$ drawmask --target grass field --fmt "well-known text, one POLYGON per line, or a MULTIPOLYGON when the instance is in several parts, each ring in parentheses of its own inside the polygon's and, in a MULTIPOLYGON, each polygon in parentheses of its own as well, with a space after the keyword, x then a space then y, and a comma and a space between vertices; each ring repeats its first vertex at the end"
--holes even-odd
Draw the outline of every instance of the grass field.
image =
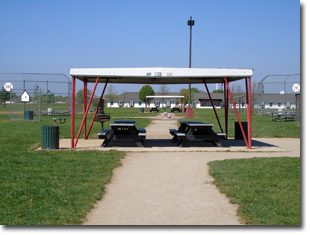
MULTIPOLYGON (((110 180, 113 168, 117 167, 125 153, 120 152, 76 151, 33 151, 41 145, 41 125, 55 125, 52 116, 43 116, 41 122, 33 121, 9 121, 9 114, 1 114, 2 109, 0 109, 0 180, 1 184, 0 197, 0 224, 9 225, 46 225, 79 224, 97 199, 101 198, 104 192, 104 185, 110 180)), ((210 172, 216 179, 215 184, 235 202, 240 205, 239 213, 247 224, 298 224, 300 220, 298 216, 300 209, 297 201, 300 195, 299 184, 299 159, 284 158, 281 163, 276 160, 270 162, 266 159, 248 160, 235 160, 210 163, 210 172), (280 205, 287 203, 285 207, 291 216, 291 220, 280 210, 272 211, 276 203, 280 205), (249 198, 258 193, 259 198, 249 198), (262 180, 261 176, 270 176, 262 180), (279 189, 282 193, 273 193, 279 189), (275 218, 270 218, 267 212, 275 218), (271 207, 267 202, 272 201, 271 207), (288 171, 295 168, 294 172, 288 171), (265 203, 264 198, 269 199, 265 203), (264 190, 260 191, 263 185, 264 190), (277 175, 278 171, 282 175, 277 175), (259 200, 259 205, 255 199, 259 200)), ((300 137, 300 127, 293 122, 271 122, 270 117, 252 116, 253 129, 253 137, 300 137)), ((137 128, 145 128, 152 120, 142 117, 155 115, 140 113, 140 109, 125 108, 121 109, 106 108, 105 113, 111 115, 111 121, 105 124, 105 128, 116 119, 131 119, 135 117, 137 128)), ((201 121, 215 124, 215 131, 219 130, 212 110, 195 110, 196 121, 201 121)), ((70 138, 71 120, 68 116, 66 123, 60 125, 60 138, 70 138)), ((90 138, 96 138, 96 134, 102 129, 100 123, 95 123, 90 138)), ((230 115, 229 119, 230 137, 234 134, 233 125, 236 115, 230 115)), ((76 134, 82 119, 82 115, 76 115, 76 134)), ((87 121, 88 126, 92 118, 89 114, 87 121)), ((219 109, 219 115, 223 120, 223 112, 219 109)), ((240 117, 245 121, 245 116, 240 117)))
MULTIPOLYGON (((108 152, 94 151, 32 151, 40 146, 41 138, 41 125, 55 125, 51 116, 43 116, 41 122, 31 121, 9 121, 9 115, 0 115, 0 142, 1 140, 0 151, 1 155, 0 160, 0 224, 5 225, 46 225, 79 224, 91 208, 95 201, 101 198, 104 192, 105 183, 108 183, 112 175, 112 170, 120 164, 120 160, 126 153, 112 151, 108 152)), ((69 116, 66 123, 60 125, 60 138, 70 138, 71 122, 69 116)), ((148 119, 137 119, 136 121, 138 128, 143 128, 151 121, 148 119)), ((93 128, 92 135, 96 136, 96 133, 100 131, 101 127, 100 123, 95 123, 93 128)), ((76 122, 76 134, 82 119, 82 115, 77 115, 76 122)), ((87 122, 90 123, 91 116, 87 122)))
MULTIPOLYGON (((289 137, 300 138, 300 126, 297 126, 294 121, 288 122, 279 122, 271 121, 271 116, 261 116, 253 114, 252 117, 252 137, 289 137)), ((194 121, 200 121, 208 123, 214 123, 214 129, 217 133, 221 131, 214 113, 211 109, 206 110, 200 109, 194 109, 194 121)), ((228 114, 228 137, 234 137, 234 123, 238 121, 235 114, 228 114)), ((224 110, 218 108, 217 112, 224 132, 225 132, 225 117, 224 110)), ((240 114, 240 118, 242 122, 246 122, 247 118, 246 114, 240 114)), ((183 120, 189 120, 188 118, 183 120)))
POLYGON ((231 202, 239 205, 238 214, 247 225, 300 225, 300 158, 254 158, 251 159, 215 161, 209 163, 210 168, 209 172, 215 179, 214 183, 220 190, 224 194, 231 198, 231 202))

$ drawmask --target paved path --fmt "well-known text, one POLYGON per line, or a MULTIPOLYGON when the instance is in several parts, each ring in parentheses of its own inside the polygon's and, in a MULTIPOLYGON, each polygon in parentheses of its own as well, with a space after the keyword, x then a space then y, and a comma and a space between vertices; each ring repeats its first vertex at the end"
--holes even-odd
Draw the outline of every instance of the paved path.
MULTIPOLYGON (((299 139, 282 139, 282 141, 289 141, 291 146, 295 147, 286 149, 284 145, 280 151, 224 152, 196 152, 150 151, 128 152, 126 156, 122 161, 122 166, 114 170, 114 172, 111 183, 107 187, 107 191, 103 198, 95 204, 94 208, 88 215, 84 224, 87 225, 237 225, 242 224, 236 214, 237 206, 229 203, 229 199, 218 190, 212 183, 212 178, 208 173, 208 167, 207 163, 210 161, 234 158, 268 157, 281 156, 299 156, 299 139)), ((160 143, 160 139, 169 139, 171 135, 166 131, 170 128, 175 128, 178 123, 174 120, 154 120, 147 128, 147 134, 149 139, 157 139, 160 143)))

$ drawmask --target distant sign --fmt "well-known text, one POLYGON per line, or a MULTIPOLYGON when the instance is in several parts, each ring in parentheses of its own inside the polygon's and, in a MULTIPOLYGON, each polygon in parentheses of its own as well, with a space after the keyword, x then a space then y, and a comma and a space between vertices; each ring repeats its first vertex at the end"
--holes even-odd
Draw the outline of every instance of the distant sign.
POLYGON ((298 93, 300 90, 300 85, 297 83, 296 83, 292 86, 292 90, 296 93, 298 93))
POLYGON ((27 91, 25 90, 21 96, 21 102, 29 102, 30 101, 30 97, 27 91))
POLYGON ((6 82, 4 85, 4 90, 8 92, 10 92, 13 88, 13 84, 9 82, 6 82))

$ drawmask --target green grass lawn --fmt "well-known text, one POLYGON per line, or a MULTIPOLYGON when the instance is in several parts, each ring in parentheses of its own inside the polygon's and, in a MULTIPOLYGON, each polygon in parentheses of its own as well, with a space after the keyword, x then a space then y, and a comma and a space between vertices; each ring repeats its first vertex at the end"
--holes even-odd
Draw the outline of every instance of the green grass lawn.
POLYGON ((221 192, 227 195, 231 200, 231 202, 239 205, 238 214, 247 225, 300 225, 300 158, 284 158, 261 158, 215 161, 209 163, 210 168, 209 172, 215 179, 214 184, 219 188, 221 192))
MULTIPOLYGON (((252 137, 287 137, 300 138, 300 126, 296 125, 295 121, 285 122, 279 122, 271 121, 271 116, 263 116, 252 114, 252 137)), ((194 109, 194 118, 190 119, 181 119, 184 120, 188 120, 199 121, 207 123, 211 123, 214 124, 214 131, 219 132, 221 131, 219 126, 215 115, 212 109, 194 109)), ((228 114, 228 137, 234 137, 234 123, 238 121, 235 114, 228 114)), ((217 111, 224 133, 225 131, 225 115, 223 109, 217 109, 217 111)), ((247 115, 244 113, 239 115, 242 122, 247 122, 247 115)), ((177 114, 181 116, 184 116, 184 114, 177 114)))
MULTIPOLYGON (((7 225, 46 225, 79 224, 97 199, 101 198, 104 192, 104 185, 110 180, 113 168, 119 166, 120 160, 125 154, 121 152, 77 151, 33 151, 41 145, 41 125, 56 125, 51 116, 42 116, 42 121, 9 121, 9 114, 0 114, 0 201, 0 224, 7 225)), ((223 191, 244 209, 239 209, 239 213, 247 224, 298 224, 300 220, 298 216, 299 210, 299 205, 296 201, 300 196, 299 184, 299 169, 287 175, 289 169, 295 169, 300 164, 286 157, 281 163, 277 162, 273 163, 269 159, 237 160, 210 163, 210 172, 216 179, 215 184, 221 188, 221 184, 225 185, 223 191), (285 209, 292 218, 288 219, 283 210, 270 211, 277 204, 286 204, 285 209), (259 220, 255 219, 255 208, 260 209, 259 220), (280 194, 276 193, 279 185, 281 189, 286 188, 280 194), (241 192, 246 198, 239 197, 236 193, 241 192), (272 221, 270 217, 275 217, 276 221, 272 221), (262 180, 262 176, 270 177, 262 180), (265 204, 263 198, 268 199, 265 204), (228 182, 224 180, 232 180, 233 182, 228 182), (233 183, 235 179, 239 184, 233 183), (258 197, 254 196, 259 192, 258 197), (267 162, 257 162, 262 160, 267 162), (271 207, 268 202, 272 202, 271 207)), ((293 122, 272 122, 268 116, 263 117, 252 115, 253 137, 300 137, 300 127, 293 122)), ((135 119, 137 128, 145 128, 152 120, 143 117, 158 115, 140 113, 140 109, 128 108, 105 108, 106 114, 111 115, 111 121, 104 124, 106 128, 117 119, 135 119)), ((193 120, 206 122, 215 124, 215 131, 219 131, 213 110, 195 110, 195 116, 193 120)), ((60 138, 70 138, 71 132, 71 117, 67 117, 66 123, 60 125, 60 138)), ((229 114, 229 134, 233 137, 235 115, 229 114)), ((101 124, 95 122, 91 133, 90 138, 97 138, 96 134, 101 130, 101 124)), ((77 133, 83 117, 79 113, 76 117, 75 133, 77 133)), ((218 110, 220 118, 224 120, 223 110, 218 110)), ((88 127, 93 117, 90 113, 87 120, 88 127)), ((246 115, 241 115, 242 120, 246 121, 246 115)))
POLYGON ((0 167, 1 188, 0 197, 1 210, 0 219, 0 224, 5 225, 69 225, 80 224, 83 219, 96 201, 102 198, 105 186, 109 181, 112 175, 112 169, 120 165, 119 160, 125 154, 121 152, 81 151, 23 151, 19 152, 9 151, 2 155, 0 167))
MULTIPOLYGON (((0 139, 1 143, 0 148, 0 209, 0 224, 5 225, 46 225, 79 224, 84 218, 86 214, 92 207, 96 200, 100 199, 104 192, 105 184, 109 182, 114 168, 120 165, 120 160, 126 153, 113 151, 108 152, 94 151, 33 151, 41 144, 41 125, 55 125, 51 116, 43 116, 41 122, 33 121, 10 121, 8 115, 0 115, 0 139)), ((70 138, 71 120, 68 116, 67 122, 60 125, 60 138, 70 138)), ((137 119, 136 124, 138 128, 143 128, 151 121, 148 119, 137 119)), ((95 123, 93 128, 92 135, 95 136, 101 129, 100 123, 95 123)), ((82 119, 82 115, 77 115, 76 122, 76 134, 82 119)), ((88 125, 92 119, 89 114, 88 125)))

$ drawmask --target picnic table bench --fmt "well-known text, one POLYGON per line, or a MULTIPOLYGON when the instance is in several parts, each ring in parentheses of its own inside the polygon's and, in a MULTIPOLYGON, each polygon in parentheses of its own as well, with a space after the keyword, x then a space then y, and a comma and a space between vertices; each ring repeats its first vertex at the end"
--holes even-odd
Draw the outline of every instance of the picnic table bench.
POLYGON ((172 109, 171 107, 171 112, 183 112, 181 111, 183 110, 178 107, 173 107, 172 109))
POLYGON ((212 128, 215 125, 213 124, 198 122, 188 122, 184 121, 186 122, 180 122, 180 126, 178 130, 174 129, 169 130, 173 137, 172 141, 177 142, 178 142, 178 146, 180 146, 185 147, 189 141, 195 140, 199 140, 210 141, 215 145, 219 147, 223 147, 220 141, 220 139, 225 139, 226 135, 225 133, 218 133, 214 132, 212 128))
POLYGON ((58 119, 60 124, 65 123, 66 123, 66 118, 53 118, 53 120, 56 124, 57 123, 58 119))
POLYGON ((130 121, 126 120, 118 120, 110 124, 111 128, 105 129, 99 133, 98 134, 98 138, 103 139, 105 139, 104 140, 101 146, 103 147, 107 147, 110 142, 114 139, 119 139, 132 140, 136 143, 138 147, 144 147, 143 142, 146 138, 146 130, 142 128, 141 129, 137 129, 135 125, 135 121, 131 120, 130 121))
POLYGON ((284 121, 295 121, 296 119, 296 114, 294 113, 287 113, 283 114, 282 112, 282 114, 276 113, 271 113, 272 117, 271 120, 274 121, 279 121, 277 122, 284 121))
POLYGON ((148 111, 151 112, 159 112, 160 110, 156 107, 154 108, 152 108, 148 111))

